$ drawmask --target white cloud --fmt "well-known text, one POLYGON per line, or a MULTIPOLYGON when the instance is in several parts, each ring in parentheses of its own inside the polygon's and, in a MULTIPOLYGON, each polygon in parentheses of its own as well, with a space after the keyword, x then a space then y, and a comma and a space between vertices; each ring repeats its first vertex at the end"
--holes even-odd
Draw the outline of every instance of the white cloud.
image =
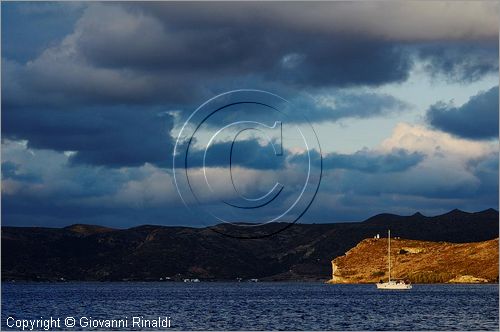
POLYGON ((498 142, 482 142, 463 139, 454 137, 446 133, 429 129, 420 125, 413 125, 406 123, 399 123, 395 128, 391 136, 382 142, 381 147, 382 151, 389 151, 395 148, 402 148, 412 152, 421 152, 431 156, 444 156, 448 158, 458 159, 464 161, 470 159, 482 157, 498 150, 498 142))

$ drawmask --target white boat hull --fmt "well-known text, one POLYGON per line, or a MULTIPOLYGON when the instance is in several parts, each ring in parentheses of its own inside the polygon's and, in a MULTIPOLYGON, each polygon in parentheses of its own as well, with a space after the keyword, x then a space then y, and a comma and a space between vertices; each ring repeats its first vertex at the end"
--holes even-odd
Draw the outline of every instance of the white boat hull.
POLYGON ((398 290, 403 290, 412 289, 412 285, 411 284, 392 282, 387 282, 385 283, 376 283, 377 289, 398 290))

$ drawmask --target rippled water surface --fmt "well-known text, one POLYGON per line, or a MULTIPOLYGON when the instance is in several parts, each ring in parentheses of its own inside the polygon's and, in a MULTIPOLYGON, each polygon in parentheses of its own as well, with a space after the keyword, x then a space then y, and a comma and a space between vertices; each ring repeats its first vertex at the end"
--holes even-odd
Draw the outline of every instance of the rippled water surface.
POLYGON ((170 316, 172 329, 209 330, 262 330, 463 330, 499 330, 498 285, 415 285, 411 291, 383 291, 375 289, 375 285, 331 285, 316 283, 178 283, 171 282, 155 283, 12 283, 3 282, 2 287, 2 328, 7 329, 6 320, 9 316, 27 319, 54 317, 64 318, 72 315, 77 321, 83 316, 95 319, 117 319, 135 316, 150 318, 170 316))

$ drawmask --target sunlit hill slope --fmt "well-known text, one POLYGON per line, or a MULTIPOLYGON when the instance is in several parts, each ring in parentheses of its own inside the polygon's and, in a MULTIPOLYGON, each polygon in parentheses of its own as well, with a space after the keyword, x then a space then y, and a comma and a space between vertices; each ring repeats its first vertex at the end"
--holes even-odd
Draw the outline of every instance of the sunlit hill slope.
MULTIPOLYGON (((498 282, 499 270, 498 271, 499 247, 498 238, 482 242, 464 243, 435 242, 401 239, 391 239, 391 274, 392 278, 407 279, 414 283, 426 283, 465 282, 469 283, 492 282, 498 282)), ((344 255, 336 258, 332 262, 332 276, 331 283, 374 283, 388 278, 388 271, 387 238, 381 238, 377 239, 371 238, 362 241, 344 255)))

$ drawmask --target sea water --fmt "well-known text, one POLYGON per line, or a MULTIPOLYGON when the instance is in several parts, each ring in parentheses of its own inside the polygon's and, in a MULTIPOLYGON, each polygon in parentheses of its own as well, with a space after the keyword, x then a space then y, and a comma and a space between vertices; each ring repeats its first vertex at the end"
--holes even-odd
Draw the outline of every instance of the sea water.
POLYGON ((72 330, 90 329, 109 330, 113 329, 234 330, 499 330, 499 300, 498 285, 414 285, 413 290, 401 291, 377 290, 375 285, 329 285, 321 283, 245 283, 204 282, 196 283, 157 282, 95 282, 37 283, 2 282, 2 330, 15 330, 14 321, 59 319, 59 326, 51 326, 49 330, 67 329, 72 330), (167 322, 170 327, 154 327, 151 322, 167 322), (145 325, 132 325, 134 321, 150 322, 145 325), (114 321, 123 323, 119 327, 108 325, 114 321), (95 322, 90 326, 82 326, 81 322, 95 322))

